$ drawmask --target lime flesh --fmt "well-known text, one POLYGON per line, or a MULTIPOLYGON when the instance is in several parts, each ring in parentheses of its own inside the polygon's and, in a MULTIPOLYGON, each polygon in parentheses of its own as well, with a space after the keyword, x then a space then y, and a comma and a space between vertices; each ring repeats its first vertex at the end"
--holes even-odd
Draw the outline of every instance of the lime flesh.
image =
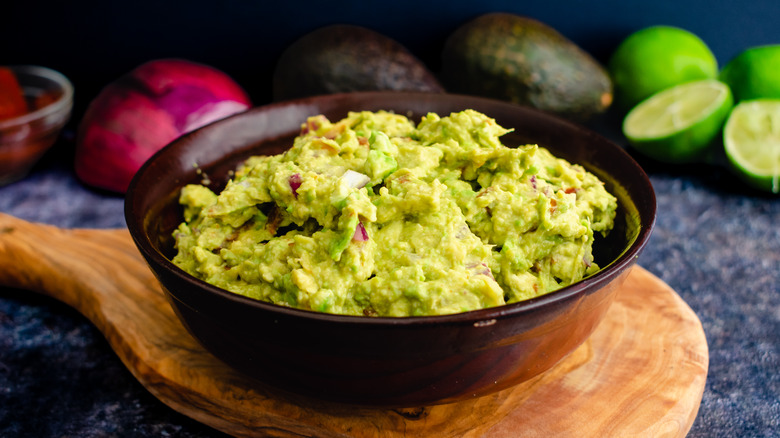
POLYGON ((733 105, 733 98, 728 86, 716 80, 708 79, 678 85, 655 94, 638 105, 628 113, 623 124, 623 133, 636 150, 659 161, 674 163, 690 162, 699 158, 721 132, 722 125, 733 105))
POLYGON ((757 188, 777 194, 780 193, 780 99, 760 99, 740 103, 733 110, 726 123, 723 133, 725 152, 734 170, 747 182, 757 188))

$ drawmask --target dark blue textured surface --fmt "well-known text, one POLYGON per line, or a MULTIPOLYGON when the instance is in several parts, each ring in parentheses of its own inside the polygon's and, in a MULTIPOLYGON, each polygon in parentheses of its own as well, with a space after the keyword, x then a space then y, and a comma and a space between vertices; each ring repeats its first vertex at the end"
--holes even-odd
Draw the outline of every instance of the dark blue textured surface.
MULTIPOLYGON (((84 316, 56 300, 30 292, 0 287, 0 437, 166 437, 200 437, 223 436, 217 432, 173 411, 155 398, 134 378, 111 349, 104 337, 84 316)), ((0 189, 0 211, 30 221, 47 223, 66 228, 110 228, 125 227, 122 197, 88 189, 78 182, 72 172, 72 144, 63 140, 44 159, 26 179, 0 189)))

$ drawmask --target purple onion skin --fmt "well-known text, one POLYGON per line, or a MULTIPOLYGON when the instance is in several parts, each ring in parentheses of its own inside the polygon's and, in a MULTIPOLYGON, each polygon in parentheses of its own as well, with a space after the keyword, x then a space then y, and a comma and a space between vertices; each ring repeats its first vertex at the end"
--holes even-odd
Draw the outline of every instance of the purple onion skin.
POLYGON ((124 194, 130 181, 142 164, 158 150, 183 134, 251 107, 251 102, 245 91, 225 73, 206 65, 178 59, 160 59, 143 64, 106 86, 90 104, 79 126, 76 147, 75 168, 77 176, 87 185, 124 194))

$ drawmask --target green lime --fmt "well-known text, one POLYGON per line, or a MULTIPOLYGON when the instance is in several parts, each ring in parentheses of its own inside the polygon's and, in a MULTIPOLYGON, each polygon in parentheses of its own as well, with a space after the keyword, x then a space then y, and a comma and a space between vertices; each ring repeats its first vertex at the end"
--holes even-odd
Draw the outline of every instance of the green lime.
POLYGON ((728 62, 721 72, 719 78, 730 86, 737 102, 754 99, 767 98, 780 98, 780 45, 768 45, 750 48, 742 52, 728 62))
POLYGON ((761 99, 742 102, 735 106, 725 125, 723 136, 725 152, 734 170, 748 183, 757 188, 774 193, 780 193, 780 99, 761 99))
POLYGON ((624 108, 630 108, 646 98, 662 90, 688 81, 715 78, 718 72, 717 61, 710 49, 699 37, 688 31, 670 26, 653 26, 638 31, 628 36, 616 49, 609 61, 608 68, 614 84, 616 102, 624 108))
POLYGON ((720 134, 722 125, 733 105, 733 98, 728 86, 714 78, 680 84, 655 94, 638 105, 628 113, 623 123, 623 133, 635 149, 644 154, 659 161, 670 163, 679 163, 692 162, 700 158, 715 138, 720 134))

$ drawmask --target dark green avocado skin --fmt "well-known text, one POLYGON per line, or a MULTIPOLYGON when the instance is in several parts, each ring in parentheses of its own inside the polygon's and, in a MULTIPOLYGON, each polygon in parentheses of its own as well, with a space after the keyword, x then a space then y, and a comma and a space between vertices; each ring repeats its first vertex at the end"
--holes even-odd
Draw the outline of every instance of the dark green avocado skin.
POLYGON ((442 81, 449 91, 494 98, 530 106, 571 119, 582 121, 606 110, 612 103, 613 89, 612 82, 606 69, 586 52, 551 27, 534 19, 507 13, 490 13, 478 17, 462 25, 447 38, 442 53, 442 81))
POLYGON ((406 91, 445 92, 437 77, 425 65, 400 43, 375 31, 360 26, 337 24, 319 28, 305 35, 290 45, 281 55, 275 68, 273 79, 273 100, 283 100, 316 95, 360 91, 406 91))

